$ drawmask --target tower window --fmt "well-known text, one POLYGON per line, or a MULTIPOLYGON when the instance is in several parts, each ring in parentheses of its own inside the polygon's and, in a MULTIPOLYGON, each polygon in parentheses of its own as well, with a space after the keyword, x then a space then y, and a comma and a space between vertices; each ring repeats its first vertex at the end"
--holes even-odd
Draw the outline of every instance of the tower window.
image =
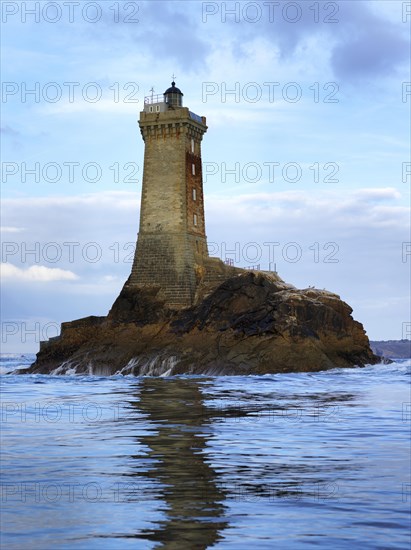
POLYGON ((191 139, 191 152, 194 153, 194 139, 191 139))
POLYGON ((196 165, 192 164, 192 175, 195 175, 195 166, 196 165))
POLYGON ((198 225, 197 216, 195 213, 193 216, 193 222, 194 226, 197 226, 198 225))
POLYGON ((153 112, 153 106, 150 106, 149 108, 149 112, 153 112))
POLYGON ((158 104, 156 107, 156 112, 159 112, 160 111, 160 107, 158 104))
POLYGON ((196 190, 194 187, 192 190, 192 197, 193 201, 196 201, 196 190))

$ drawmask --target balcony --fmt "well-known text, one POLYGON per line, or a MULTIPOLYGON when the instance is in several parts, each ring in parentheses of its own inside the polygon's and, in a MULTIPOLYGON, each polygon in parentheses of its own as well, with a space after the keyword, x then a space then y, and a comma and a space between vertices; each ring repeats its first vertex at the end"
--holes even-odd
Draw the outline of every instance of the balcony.
POLYGON ((145 96, 144 100, 144 104, 148 104, 163 103, 164 101, 164 94, 153 94, 149 96, 145 96))

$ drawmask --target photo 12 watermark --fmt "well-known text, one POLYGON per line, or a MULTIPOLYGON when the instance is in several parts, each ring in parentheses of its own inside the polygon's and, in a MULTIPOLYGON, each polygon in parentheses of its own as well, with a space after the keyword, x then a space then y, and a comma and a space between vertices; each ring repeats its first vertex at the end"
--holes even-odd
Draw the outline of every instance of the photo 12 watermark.
MULTIPOLYGON (((264 501, 270 503, 274 503, 279 500, 308 500, 317 502, 340 498, 341 494, 340 485, 335 482, 329 481, 320 482, 306 483, 293 482, 295 483, 280 482, 273 484, 264 484, 263 486, 246 484, 241 482, 235 483, 217 482, 217 487, 219 492, 223 493, 226 499, 230 501, 255 503, 264 501)), ((212 486, 209 492, 207 482, 201 484, 201 499, 208 501, 215 493, 212 486)))
MULTIPOLYGON (((129 264, 133 262, 136 248, 136 242, 127 242, 99 243, 95 241, 83 242, 76 241, 50 242, 3 241, 1 248, 1 262, 6 264, 11 261, 32 265, 46 263, 52 264, 65 263, 73 264, 79 262, 95 264, 104 261, 112 263, 125 263, 129 264)), ((260 242, 252 241, 243 242, 237 241, 208 241, 208 255, 219 258, 230 265, 243 264, 247 267, 251 264, 265 264, 270 270, 276 262, 281 261, 294 264, 303 261, 307 261, 315 263, 336 264, 340 262, 339 254, 340 250, 339 244, 333 241, 308 243, 271 241, 260 242)))
POLYGON ((30 1, 5 1, 1 2, 1 19, 3 24, 15 22, 24 23, 52 24, 63 23, 76 23, 80 22, 92 24, 96 24, 102 22, 136 24, 140 22, 139 16, 140 8, 140 3, 133 1, 101 1, 97 2, 73 1, 51 1, 49 2, 28 0, 30 1))
POLYGON ((69 423, 95 423, 101 421, 118 421, 120 418, 120 405, 103 406, 97 403, 89 402, 74 402, 53 400, 49 402, 18 403, 5 401, 1 403, 1 419, 2 423, 35 423, 33 424, 48 423, 55 424, 60 422, 69 423))
MULTIPOLYGON (((79 483, 37 482, 22 482, 20 483, 4 483, 0 485, 1 500, 3 504, 16 502, 54 504, 61 502, 67 503, 86 502, 107 502, 118 503, 143 501, 152 499, 152 492, 143 484, 132 482, 118 482, 111 484, 103 484, 96 482, 79 483)), ((279 499, 303 499, 318 501, 340 498, 340 485, 331 481, 315 482, 311 484, 291 483, 280 483, 273 485, 265 486, 264 491, 255 492, 252 487, 239 483, 229 483, 219 482, 210 485, 210 479, 200 478, 198 482, 199 490, 197 497, 199 501, 212 501, 219 494, 224 495, 226 499, 237 501, 252 502, 263 500, 270 502, 274 502, 279 499)))
POLYGON ((304 22, 333 24, 340 23, 339 14, 340 8, 338 2, 311 2, 307 1, 291 2, 268 1, 258 2, 254 1, 246 2, 233 1, 227 2, 208 1, 202 3, 202 22, 207 23, 214 20, 223 23, 242 23, 255 24, 259 22, 297 24, 302 21, 304 22))
POLYGON ((55 504, 61 502, 68 503, 85 502, 89 503, 104 502, 120 503, 123 502, 146 500, 151 496, 145 494, 141 485, 136 483, 122 483, 118 482, 110 485, 105 485, 96 482, 80 483, 74 483, 66 482, 62 483, 52 482, 23 482, 21 483, 4 483, 0 485, 1 497, 1 501, 3 504, 15 502, 32 503, 55 504))
POLYGON ((221 405, 214 409, 219 416, 219 421, 230 423, 246 423, 251 424, 260 422, 277 423, 322 423, 326 422, 339 423, 343 421, 341 409, 338 405, 324 403, 313 405, 307 407, 297 406, 299 407, 290 406, 273 408, 273 407, 250 411, 246 409, 242 410, 242 403, 235 404, 231 403, 229 406, 221 405), (235 411, 234 415, 231 411, 235 411))
POLYGON ((125 263, 129 264, 133 262, 136 246, 136 241, 123 243, 117 242, 101 244, 95 241, 84 242, 74 241, 69 241, 59 242, 53 241, 47 242, 3 241, 1 248, 1 261, 5 264, 11 260, 17 261, 23 264, 36 264, 49 263, 53 264, 64 263, 72 263, 82 262, 91 264, 95 264, 102 261, 108 261, 112 263, 125 263))
POLYGON ((274 161, 254 162, 241 163, 237 162, 231 164, 226 162, 215 162, 207 161, 202 164, 203 176, 203 183, 219 181, 221 183, 256 183, 263 181, 270 183, 288 183, 295 184, 303 180, 309 183, 322 183, 326 184, 339 183, 339 177, 340 165, 336 162, 315 162, 302 164, 294 161, 283 163, 274 161))
POLYGON ((404 241, 406 242, 402 242, 401 253, 402 263, 407 263, 410 261, 411 255, 411 241, 404 241))
POLYGON ((134 162, 128 162, 122 163, 116 162, 104 164, 92 161, 87 162, 70 161, 61 162, 44 162, 42 163, 34 161, 28 162, 9 162, 5 161, 1 163, 1 180, 2 184, 17 184, 15 183, 30 184, 48 183, 55 184, 60 182, 67 183, 88 183, 93 184, 101 182, 105 184, 113 183, 118 184, 135 184, 140 182, 139 175, 141 173, 140 166, 134 162))
POLYGON ((19 341, 22 343, 37 343, 58 337, 60 334, 60 323, 53 321, 42 322, 38 321, 10 321, 1 321, 1 341, 4 345, 11 341, 14 342, 19 341))
POLYGON ((263 263, 268 266, 268 271, 276 271, 276 263, 282 261, 293 264, 303 261, 310 261, 316 264, 320 263, 329 264, 337 264, 341 261, 338 255, 340 248, 336 242, 327 242, 323 243, 317 242, 307 245, 293 241, 283 243, 276 241, 268 241, 261 243, 251 241, 251 242, 242 243, 238 241, 228 243, 224 241, 219 243, 213 242, 208 242, 209 256, 219 256, 223 261, 229 265, 234 265, 244 263, 249 268, 260 270, 263 263))
POLYGON ((406 403, 402 403, 402 421, 405 422, 411 422, 411 402, 404 402, 406 403))
POLYGON ((411 483, 409 482, 402 484, 402 501, 407 503, 411 501, 411 483))
POLYGON ((411 340, 411 322, 407 321, 402 323, 402 339, 405 340, 411 340))
POLYGON ((223 103, 256 103, 261 101, 271 103, 282 101, 289 103, 297 103, 303 100, 315 103, 321 103, 336 104, 340 102, 338 96, 340 88, 339 84, 335 82, 327 82, 323 83, 317 82, 307 85, 302 85, 297 82, 248 82, 244 83, 238 82, 215 82, 209 81, 202 83, 202 102, 207 103, 212 98, 223 103))
POLYGON ((72 104, 81 101, 91 104, 97 103, 100 101, 110 101, 114 103, 128 103, 135 104, 139 103, 143 98, 139 96, 140 86, 137 82, 131 82, 121 83, 117 82, 105 84, 94 82, 65 81, 60 83, 55 81, 43 82, 36 81, 32 82, 3 81, 1 85, 1 100, 3 104, 7 103, 18 102, 23 104, 30 103, 42 103, 55 104, 61 102, 72 104))
POLYGON ((403 82, 402 85, 402 101, 403 103, 407 103, 410 101, 411 95, 411 82, 403 82))
POLYGON ((411 162, 403 162, 402 165, 402 183, 409 183, 411 180, 411 162))

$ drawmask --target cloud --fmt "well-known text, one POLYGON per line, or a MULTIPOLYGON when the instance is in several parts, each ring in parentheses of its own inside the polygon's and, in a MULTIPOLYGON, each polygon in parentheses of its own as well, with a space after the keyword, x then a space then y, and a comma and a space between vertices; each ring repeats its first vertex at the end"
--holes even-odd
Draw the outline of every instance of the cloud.
MULTIPOLYGON (((151 54, 154 62, 167 63, 172 59, 173 64, 170 68, 170 77, 176 66, 186 73, 203 69, 203 61, 211 49, 211 45, 202 27, 202 19, 201 2, 161 1, 162 2, 144 1, 138 3, 137 24, 131 24, 126 22, 124 17, 120 17, 118 22, 114 22, 112 17, 105 18, 107 26, 95 28, 95 35, 100 39, 100 29, 104 29, 105 40, 108 31, 116 42, 120 41, 129 43, 128 49, 132 50, 134 45, 136 54, 140 55, 142 51, 151 54)), ((149 69, 153 71, 153 62, 149 69)))
POLYGON ((4 226, 17 227, 24 220, 24 230, 18 233, 4 234, 2 249, 2 261, 11 263, 21 268, 26 268, 33 263, 76 272, 84 281, 91 280, 98 285, 104 275, 118 276, 120 281, 126 279, 131 268, 138 229, 140 196, 138 192, 113 191, 86 194, 75 196, 64 196, 26 197, 5 199, 2 203, 4 226))
POLYGON ((4 199, 3 204, 7 205, 7 208, 11 208, 14 206, 27 208, 36 210, 40 208, 67 208, 84 206, 86 208, 100 208, 104 206, 114 209, 127 209, 135 207, 138 196, 137 192, 121 191, 116 191, 110 190, 96 193, 68 196, 29 197, 10 199, 4 199))
POLYGON ((204 59, 210 48, 210 44, 205 41, 201 36, 199 26, 201 23, 200 17, 194 17, 189 13, 186 2, 178 2, 162 3, 160 8, 152 2, 146 4, 146 13, 152 24, 147 26, 151 29, 146 37, 148 43, 154 54, 171 58, 184 70, 200 68, 198 65, 199 59, 204 59))
POLYGON ((8 263, 1 263, 1 277, 3 280, 24 281, 33 281, 40 282, 61 281, 74 280, 79 279, 77 275, 71 271, 65 270, 58 268, 49 268, 45 266, 35 265, 32 266, 27 269, 22 269, 8 263))
MULTIPOLYGON (((408 227, 409 211, 403 202, 403 195, 394 187, 376 188, 371 187, 352 190, 294 190, 271 192, 240 193, 235 188, 220 194, 205 194, 205 212, 208 229, 223 234, 227 226, 234 228, 237 233, 252 234, 272 228, 286 227, 287 231, 305 233, 307 224, 318 231, 324 230, 337 232, 357 231, 361 228, 371 232, 390 225, 396 230, 403 230, 408 227)), ((68 259, 68 247, 65 242, 77 242, 75 259, 86 242, 98 242, 103 252, 99 265, 105 264, 105 268, 119 267, 121 263, 112 265, 120 250, 120 257, 132 256, 132 245, 135 241, 138 228, 140 197, 138 192, 113 191, 73 196, 4 199, 6 227, 18 228, 18 221, 24 219, 26 228, 13 238, 16 242, 15 260, 19 257, 21 247, 17 241, 26 242, 29 251, 37 241, 40 256, 53 256, 51 247, 49 254, 44 248, 46 243, 57 242, 60 246, 63 261, 68 259), (129 248, 122 250, 124 243, 130 243, 129 248)), ((84 267, 91 266, 92 262, 85 263, 84 267)), ((9 259, 14 256, 10 252, 9 259)))
POLYGON ((348 36, 334 48, 331 58, 331 65, 337 77, 346 80, 362 80, 372 77, 382 76, 386 78, 388 74, 393 74, 401 63, 406 62, 409 55, 409 42, 398 34, 394 25, 371 16, 364 27, 356 26, 353 30, 352 35, 348 36))
POLYGON ((0 129, 0 133, 4 135, 9 136, 15 137, 21 135, 20 132, 12 128, 8 125, 4 126, 3 125, 0 129))
POLYGON ((232 50, 239 60, 249 59, 252 54, 252 45, 257 36, 267 40, 271 49, 277 52, 281 65, 289 65, 291 61, 298 63, 306 60, 299 73, 307 75, 307 68, 311 67, 313 60, 318 64, 319 58, 328 60, 328 68, 344 83, 354 83, 368 79, 395 74, 399 67, 409 59, 409 40, 406 27, 401 21, 401 7, 399 2, 390 2, 397 6, 399 15, 396 21, 388 18, 384 11, 375 9, 371 2, 353 2, 348 0, 343 2, 328 2, 272 3, 270 16, 268 2, 260 1, 260 18, 254 23, 250 23, 251 9, 249 15, 241 4, 237 23, 233 15, 224 15, 224 8, 222 4, 218 7, 219 12, 213 19, 209 16, 207 27, 218 27, 217 21, 226 19, 221 26, 227 33, 231 41, 232 50))
MULTIPOLYGON (((0 134, 4 142, 5 147, 7 142, 13 151, 17 151, 21 149, 21 144, 20 140, 22 136, 21 132, 12 127, 8 125, 0 126, 0 134)), ((6 147, 3 148, 6 149, 6 147)))
MULTIPOLYGON (((320 230, 332 227, 334 231, 365 227, 370 230, 385 227, 389 222, 393 227, 406 228, 409 220, 409 209, 401 204, 391 204, 392 201, 401 199, 401 195, 395 188, 365 188, 350 192, 334 191, 316 193, 299 190, 269 193, 244 194, 230 197, 219 195, 210 196, 206 203, 207 212, 211 214, 211 220, 216 214, 222 219, 228 219, 235 220, 241 218, 242 222, 252 224, 253 220, 257 220, 260 227, 267 225, 277 226, 292 221, 298 224, 298 229, 302 230, 305 222, 320 230)), ((290 232, 293 228, 287 228, 290 232)))
POLYGON ((401 198, 399 191, 394 188, 388 187, 390 188, 371 188, 361 189, 355 192, 353 196, 361 200, 369 201, 371 202, 389 200, 393 200, 401 198))
POLYGON ((18 233, 24 231, 24 228, 20 227, 6 226, 1 226, 0 229, 0 233, 18 233))

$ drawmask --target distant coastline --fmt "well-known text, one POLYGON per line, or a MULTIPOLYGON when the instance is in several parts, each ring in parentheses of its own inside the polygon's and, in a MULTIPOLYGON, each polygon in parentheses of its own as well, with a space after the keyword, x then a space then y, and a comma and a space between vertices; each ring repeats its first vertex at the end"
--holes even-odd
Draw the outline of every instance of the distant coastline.
POLYGON ((400 340, 374 341, 370 341, 370 345, 372 350, 376 355, 392 359, 405 359, 411 357, 411 340, 405 339, 400 340))

